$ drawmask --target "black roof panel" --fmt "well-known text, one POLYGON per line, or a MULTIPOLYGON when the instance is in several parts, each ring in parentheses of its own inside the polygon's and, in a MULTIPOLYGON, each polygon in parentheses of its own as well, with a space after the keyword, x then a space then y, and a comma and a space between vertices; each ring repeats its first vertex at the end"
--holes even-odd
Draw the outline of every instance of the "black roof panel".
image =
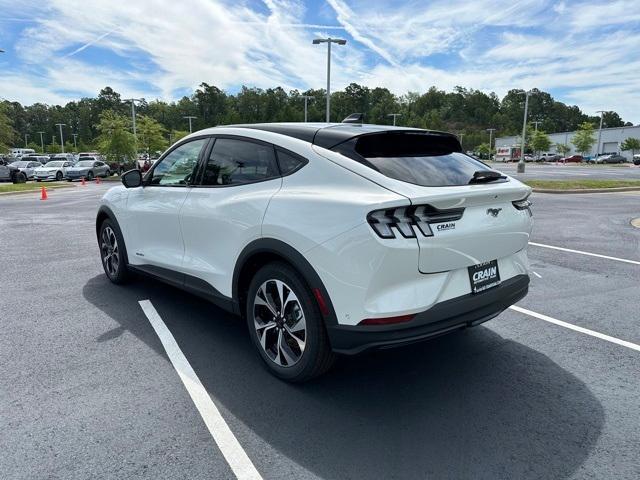
POLYGON ((396 127, 384 125, 336 123, 335 124, 317 123, 263 123, 259 124, 251 124, 229 125, 229 127, 234 127, 247 128, 267 131, 292 137, 329 149, 352 138, 367 134, 386 132, 400 132, 404 131, 413 132, 422 132, 430 134, 456 137, 453 135, 445 132, 403 127, 396 127))

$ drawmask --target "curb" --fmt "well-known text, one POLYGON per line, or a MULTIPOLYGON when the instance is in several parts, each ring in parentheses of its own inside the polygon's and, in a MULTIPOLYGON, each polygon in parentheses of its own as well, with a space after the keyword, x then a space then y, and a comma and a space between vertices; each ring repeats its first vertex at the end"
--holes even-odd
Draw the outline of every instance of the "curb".
POLYGON ((563 190, 551 189, 547 189, 533 188, 533 192, 539 193, 560 194, 574 194, 597 193, 626 192, 640 191, 640 187, 614 187, 612 188, 586 189, 567 189, 563 190))
MULTIPOLYGON (((40 194, 40 189, 36 189, 32 190, 15 191, 5 192, 0 192, 0 196, 13 195, 31 194, 33 193, 40 194)), ((73 186, 73 185, 50 186, 48 187, 44 186, 48 189, 55 190, 69 188, 73 186)))

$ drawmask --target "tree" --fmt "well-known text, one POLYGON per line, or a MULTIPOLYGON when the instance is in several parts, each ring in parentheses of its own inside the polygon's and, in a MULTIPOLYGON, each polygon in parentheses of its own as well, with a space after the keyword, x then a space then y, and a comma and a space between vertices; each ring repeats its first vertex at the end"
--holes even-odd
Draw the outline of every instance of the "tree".
POLYGON ((134 135, 128 131, 129 127, 129 121, 126 116, 117 113, 111 110, 107 110, 100 115, 100 121, 96 129, 100 132, 98 139, 98 150, 110 161, 119 161, 125 158, 133 158, 136 154, 136 144, 134 135))
POLYGON ((494 149, 491 149, 488 143, 483 143, 479 145, 478 145, 476 150, 480 155, 481 158, 491 158, 492 150, 494 149))
POLYGON ((543 152, 549 150, 551 143, 550 139, 542 130, 538 130, 533 132, 529 142, 530 146, 535 153, 543 152))
POLYGON ((151 117, 143 116, 138 116, 137 125, 137 129, 138 145, 145 149, 147 153, 165 150, 167 143, 164 137, 166 130, 162 125, 151 117))
POLYGON ((170 140, 171 144, 172 144, 183 138, 188 135, 189 135, 189 131, 177 130, 176 131, 172 131, 170 134, 170 140))
POLYGON ((566 157, 570 151, 571 150, 569 146, 561 143, 556 143, 555 145, 556 151, 564 157, 566 157))
POLYGON ((0 104, 0 153, 6 152, 13 143, 16 136, 16 132, 13 128, 13 125, 10 119, 6 113, 6 108, 4 104, 0 104))
POLYGON ((596 140, 594 134, 594 128, 592 123, 585 122, 580 125, 579 129, 574 136, 571 142, 582 155, 585 155, 591 152, 591 150, 596 140))
POLYGON ((626 151, 631 150, 632 154, 632 156, 634 156, 636 150, 640 150, 640 139, 631 137, 629 137, 622 143, 620 147, 622 151, 626 151))

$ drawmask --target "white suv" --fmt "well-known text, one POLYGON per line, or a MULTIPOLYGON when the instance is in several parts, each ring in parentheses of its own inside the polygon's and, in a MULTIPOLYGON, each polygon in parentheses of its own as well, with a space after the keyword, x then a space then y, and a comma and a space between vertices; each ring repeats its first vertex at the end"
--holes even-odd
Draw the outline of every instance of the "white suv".
POLYGON ((145 273, 206 298, 226 310, 246 317, 252 340, 268 368, 279 377, 292 381, 306 380, 327 370, 338 353, 353 354, 367 349, 396 346, 479 324, 492 318, 527 294, 529 281, 526 248, 533 223, 527 198, 531 189, 463 153, 456 137, 447 133, 373 125, 289 123, 218 127, 195 132, 171 147, 143 178, 137 169, 123 175, 123 185, 107 191, 97 214, 96 230, 104 269, 111 282, 122 283, 131 271, 145 273))

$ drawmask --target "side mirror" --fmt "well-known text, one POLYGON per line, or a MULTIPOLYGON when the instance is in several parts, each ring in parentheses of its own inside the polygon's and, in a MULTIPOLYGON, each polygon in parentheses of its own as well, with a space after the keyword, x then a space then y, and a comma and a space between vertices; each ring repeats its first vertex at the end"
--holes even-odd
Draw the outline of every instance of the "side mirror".
POLYGON ((122 184, 127 188, 133 188, 140 187, 143 183, 142 175, 140 171, 136 169, 128 171, 121 176, 122 184))

